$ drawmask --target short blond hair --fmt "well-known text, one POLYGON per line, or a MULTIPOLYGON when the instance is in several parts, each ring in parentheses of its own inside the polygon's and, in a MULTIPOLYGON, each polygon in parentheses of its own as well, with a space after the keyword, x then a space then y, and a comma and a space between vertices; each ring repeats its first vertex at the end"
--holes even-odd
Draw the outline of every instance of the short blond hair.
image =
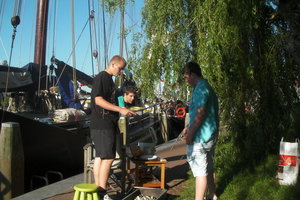
POLYGON ((116 55, 112 57, 109 63, 110 64, 113 62, 119 62, 117 63, 123 62, 125 67, 127 63, 126 61, 123 57, 119 55, 116 55))

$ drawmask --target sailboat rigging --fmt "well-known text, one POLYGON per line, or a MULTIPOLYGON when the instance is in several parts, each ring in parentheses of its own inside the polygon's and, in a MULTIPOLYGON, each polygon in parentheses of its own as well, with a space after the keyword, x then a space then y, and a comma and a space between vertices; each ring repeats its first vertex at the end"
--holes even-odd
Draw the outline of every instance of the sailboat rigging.
MULTIPOLYGON (((15 67, 11 67, 11 61, 8 66, 0 65, 0 93, 4 94, 2 99, 0 113, 2 122, 14 121, 20 124, 23 145, 24 147, 25 169, 25 192, 35 189, 30 186, 35 175, 44 176, 48 170, 53 170, 62 173, 65 178, 82 172, 83 168, 83 152, 82 147, 88 142, 89 128, 89 108, 88 104, 84 104, 89 97, 89 93, 81 89, 79 84, 89 87, 92 85, 92 76, 89 75, 77 69, 75 50, 84 31, 89 23, 90 48, 92 68, 94 76, 93 60, 96 60, 100 72, 99 63, 100 56, 102 56, 106 67, 108 60, 108 46, 105 23, 104 4, 102 0, 103 31, 104 45, 103 55, 100 55, 100 41, 98 46, 97 40, 100 40, 100 30, 96 33, 95 13, 93 5, 88 0, 89 6, 89 11, 87 20, 84 23, 81 31, 75 41, 74 20, 70 23, 73 26, 72 49, 65 62, 57 58, 59 54, 56 52, 54 43, 56 35, 57 12, 53 15, 54 27, 52 57, 48 67, 46 58, 47 38, 48 20, 49 0, 38 0, 37 4, 35 40, 34 57, 34 62, 28 64, 21 68, 15 67), (72 55, 72 66, 67 63, 72 55), (8 77, 10 81, 3 81, 8 77), (62 120, 65 115, 68 116, 62 120)), ((124 29, 124 2, 123 0, 120 8, 121 12, 120 39, 120 54, 123 55, 123 46, 125 38, 124 29)), ((54 0, 55 13, 57 9, 57 1, 54 0)), ((19 21, 16 19, 15 24, 19 21)))
MULTIPOLYGON (((89 132, 88 123, 89 123, 88 116, 84 111, 78 110, 83 108, 81 103, 77 97, 77 80, 88 86, 92 86, 92 78, 84 73, 79 71, 54 57, 51 60, 50 71, 56 71, 56 78, 48 76, 53 74, 51 72, 47 74, 47 66, 45 65, 48 11, 49 0, 39 0, 37 3, 36 35, 34 56, 34 63, 30 63, 21 68, 11 67, 9 62, 8 66, 0 65, 0 78, 1 76, 0 90, 4 95, 2 100, 9 99, 8 101, 2 101, 0 111, 1 119, 1 123, 11 121, 18 122, 20 125, 25 161, 25 191, 34 190, 33 177, 37 175, 42 176, 49 170, 59 171, 65 177, 81 173, 83 166, 83 153, 82 148, 87 142, 89 132), (54 87, 48 88, 49 85, 48 80, 52 80, 54 87), (76 110, 62 110, 61 108, 67 108, 72 107, 76 110), (58 68, 53 68, 55 63, 58 68), (60 117, 67 115, 65 118, 60 117), (58 96, 58 89, 60 93, 58 96)), ((14 41, 17 26, 20 22, 20 17, 14 17, 12 21, 14 32, 12 42, 14 41)), ((87 92, 83 98, 87 98, 87 92)), ((72 50, 74 54, 75 45, 72 50)), ((12 45, 11 52, 14 49, 12 45)))

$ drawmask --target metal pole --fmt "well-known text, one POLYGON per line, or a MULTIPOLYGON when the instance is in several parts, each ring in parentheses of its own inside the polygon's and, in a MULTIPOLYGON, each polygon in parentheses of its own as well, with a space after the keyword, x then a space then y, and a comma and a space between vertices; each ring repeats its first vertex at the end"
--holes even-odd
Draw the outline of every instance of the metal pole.
POLYGON ((161 131, 162 137, 165 142, 167 142, 169 140, 168 131, 168 121, 167 116, 164 112, 162 115, 161 127, 162 125, 161 131))
POLYGON ((127 144, 127 119, 125 116, 121 116, 119 120, 119 128, 120 132, 123 137, 123 142, 121 146, 121 168, 122 172, 121 185, 121 196, 124 197, 125 195, 125 179, 127 174, 126 163, 130 161, 127 159, 125 151, 127 150, 125 148, 127 144))
POLYGON ((75 42, 75 38, 74 21, 74 0, 70 0, 71 13, 71 17, 72 33, 72 65, 75 70, 73 70, 73 82, 74 90, 73 88, 74 96, 74 101, 76 101, 77 88, 76 71, 76 59, 75 42))

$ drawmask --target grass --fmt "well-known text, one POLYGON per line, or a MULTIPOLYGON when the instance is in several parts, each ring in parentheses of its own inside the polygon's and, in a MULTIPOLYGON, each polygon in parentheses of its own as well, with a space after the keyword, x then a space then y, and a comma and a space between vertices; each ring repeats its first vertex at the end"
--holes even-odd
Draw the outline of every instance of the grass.
MULTIPOLYGON (((299 177, 296 185, 292 186, 283 186, 279 185, 276 179, 278 156, 276 155, 270 155, 263 163, 259 165, 254 168, 245 166, 243 170, 239 170, 236 174, 233 175, 231 179, 224 188, 219 188, 219 184, 221 181, 222 177, 218 177, 217 182, 217 191, 218 195, 221 200, 264 200, 268 199, 277 200, 298 200, 300 197, 300 186, 299 177)), ((194 178, 189 171, 190 176, 188 182, 188 188, 175 200, 190 200, 194 199, 195 190, 194 189, 194 178)), ((217 176, 219 174, 217 170, 217 176)))
POLYGON ((188 173, 189 177, 188 181, 187 179, 188 185, 188 187, 180 194, 181 195, 174 200, 189 200, 194 198, 195 190, 194 182, 194 178, 190 170, 188 173))
MULTIPOLYGON (((300 200, 300 173, 298 176, 297 184, 292 186, 280 186, 276 178, 279 159, 279 155, 270 155, 264 160, 255 166, 250 166, 240 163, 246 163, 247 159, 243 157, 246 153, 237 148, 228 136, 229 132, 228 133, 225 128, 224 131, 220 133, 218 144, 216 148, 215 166, 217 177, 217 194, 220 200, 300 200)), ((297 103, 293 112, 294 120, 291 130, 287 130, 284 135, 285 139, 293 140, 300 137, 299 133, 300 127, 300 103, 297 103)), ((188 187, 175 200, 194 200, 195 191, 194 178, 189 171, 188 187)), ((251 161, 248 163, 255 163, 255 161, 251 161)))
POLYGON ((263 200, 267 199, 278 200, 286 200, 284 199, 293 200, 299 199, 300 195, 300 186, 299 182, 294 186, 283 186, 279 185, 276 179, 278 156, 274 155, 270 155, 265 161, 265 162, 258 166, 253 169, 246 169, 233 177, 232 181, 228 184, 223 193, 220 197, 223 200, 236 200, 240 199, 247 200, 263 200))

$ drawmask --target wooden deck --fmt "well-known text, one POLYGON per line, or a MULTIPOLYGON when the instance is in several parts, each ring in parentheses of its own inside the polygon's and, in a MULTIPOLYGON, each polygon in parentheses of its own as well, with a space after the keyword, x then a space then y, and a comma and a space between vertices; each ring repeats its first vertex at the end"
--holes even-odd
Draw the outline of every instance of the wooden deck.
MULTIPOLYGON (((165 178, 167 193, 167 199, 172 199, 175 197, 180 195, 185 186, 186 181, 188 177, 187 172, 190 169, 186 161, 186 145, 181 142, 176 142, 176 139, 168 142, 161 145, 157 146, 156 151, 156 155, 167 160, 166 167, 166 171, 165 178)), ((55 200, 68 200, 73 198, 74 193, 73 186, 80 183, 83 183, 83 174, 80 174, 64 180, 33 191, 12 199, 15 200, 40 200, 44 199, 55 200)), ((109 187, 108 194, 116 195, 120 188, 110 180, 110 185, 113 187, 109 187)), ((158 178, 160 175, 160 171, 158 170, 153 172, 158 178)), ((132 163, 132 172, 134 166, 132 163)), ((117 199, 121 199, 119 196, 117 199)))

